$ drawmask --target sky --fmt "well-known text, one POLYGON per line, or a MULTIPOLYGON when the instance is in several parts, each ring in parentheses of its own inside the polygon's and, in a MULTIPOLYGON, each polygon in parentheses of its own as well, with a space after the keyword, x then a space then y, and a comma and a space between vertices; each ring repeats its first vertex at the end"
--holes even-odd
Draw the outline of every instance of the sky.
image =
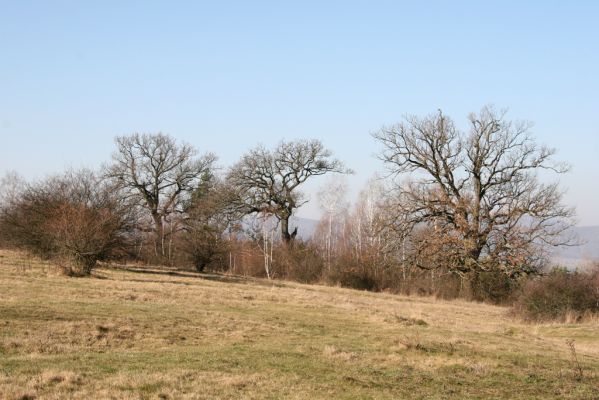
MULTIPOLYGON (((579 225, 599 225, 599 22, 599 1, 580 1, 451 1, 298 1, 294 2, 224 1, 56 1, 0 0, 0 174, 14 170, 28 179, 39 179, 69 167, 98 167, 110 159, 116 135, 163 132, 195 146, 201 152, 216 152, 223 170, 256 144, 272 147, 282 140, 317 137, 356 173, 347 179, 353 197, 373 175, 385 170, 375 156, 379 148, 370 134, 411 114, 425 115, 441 109, 465 129, 467 115, 487 104, 509 109, 508 118, 534 121, 533 133, 539 142, 557 149, 556 159, 571 163, 571 173, 559 177, 566 203, 576 207, 579 225)), ((300 209, 299 216, 317 218, 320 210, 315 194, 328 181, 323 178, 309 184, 306 191, 312 201, 300 209)))

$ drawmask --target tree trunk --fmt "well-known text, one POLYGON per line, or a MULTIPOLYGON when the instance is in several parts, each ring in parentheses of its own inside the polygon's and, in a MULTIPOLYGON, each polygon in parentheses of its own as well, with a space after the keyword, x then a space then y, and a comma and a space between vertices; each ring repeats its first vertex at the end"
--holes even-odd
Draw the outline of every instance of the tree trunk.
POLYGON ((154 212, 152 216, 154 221, 155 227, 155 248, 156 256, 160 257, 164 257, 165 254, 164 249, 164 230, 162 218, 160 214, 155 213, 154 212))
POLYGON ((297 234, 297 226, 290 234, 289 229, 289 216, 283 216, 285 217, 281 217, 280 221, 281 227, 281 237, 284 243, 288 244, 292 242, 295 238, 297 234))

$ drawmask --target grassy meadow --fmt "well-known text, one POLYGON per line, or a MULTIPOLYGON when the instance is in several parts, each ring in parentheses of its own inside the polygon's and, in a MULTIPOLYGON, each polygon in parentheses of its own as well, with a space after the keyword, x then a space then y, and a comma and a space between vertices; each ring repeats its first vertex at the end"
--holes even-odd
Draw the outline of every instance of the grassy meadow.
POLYGON ((338 288, 159 269, 142 270, 133 266, 105 266, 94 271, 91 278, 68 278, 57 273, 51 265, 16 252, 0 251, 0 399, 114 398, 119 399, 449 399, 599 399, 599 323, 529 325, 510 317, 509 309, 477 303, 364 292, 338 288))

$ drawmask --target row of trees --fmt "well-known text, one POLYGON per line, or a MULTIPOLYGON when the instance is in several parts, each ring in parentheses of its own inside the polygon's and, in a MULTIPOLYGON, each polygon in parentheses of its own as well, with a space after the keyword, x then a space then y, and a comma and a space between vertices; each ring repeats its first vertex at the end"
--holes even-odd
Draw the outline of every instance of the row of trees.
POLYGON ((545 247, 573 243, 566 234, 573 221, 573 211, 562 204, 562 194, 557 184, 540 182, 538 171, 567 172, 567 166, 553 162, 554 150, 536 144, 528 123, 507 120, 506 114, 487 107, 468 117, 467 130, 460 130, 449 117, 440 112, 420 118, 412 115, 399 124, 384 128, 373 135, 382 148, 379 157, 388 168, 389 179, 373 181, 350 209, 342 180, 333 181, 318 195, 324 211, 319 230, 309 243, 298 243, 297 228, 291 230, 290 219, 306 201, 300 187, 312 177, 331 173, 347 174, 352 172, 316 139, 282 142, 273 149, 257 146, 221 175, 216 167, 216 156, 210 153, 200 154, 191 146, 162 134, 136 134, 116 138, 116 149, 110 162, 99 172, 71 172, 36 183, 6 185, 0 218, 4 240, 69 262, 86 274, 98 259, 124 256, 174 264, 193 263, 199 271, 207 267, 287 277, 342 282, 349 279, 377 289, 415 285, 409 278, 428 276, 432 285, 443 274, 469 285, 488 274, 512 281, 525 274, 537 273, 542 266, 545 247))
POLYGON ((247 216, 258 215, 264 220, 274 216, 280 227, 281 239, 288 244, 296 239, 297 229, 290 233, 289 219, 305 201, 298 189, 308 178, 331 172, 345 173, 349 172, 318 140, 282 142, 272 151, 260 146, 250 151, 222 177, 217 173, 216 156, 210 153, 199 155, 191 145, 179 142, 165 134, 134 134, 115 138, 117 148, 110 161, 99 173, 86 170, 72 171, 31 184, 20 182, 17 176, 5 177, 1 219, 4 241, 25 247, 42 255, 70 259, 81 273, 88 273, 96 262, 119 249, 119 253, 160 263, 173 263, 182 260, 179 251, 191 257, 199 271, 215 261, 221 261, 225 241, 239 240, 250 224, 247 216))

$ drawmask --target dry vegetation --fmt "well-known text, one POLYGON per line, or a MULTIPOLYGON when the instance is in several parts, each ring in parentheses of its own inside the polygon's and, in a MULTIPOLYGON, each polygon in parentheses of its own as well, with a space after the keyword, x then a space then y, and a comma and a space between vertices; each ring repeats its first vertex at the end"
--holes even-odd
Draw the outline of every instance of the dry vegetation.
POLYGON ((103 266, 94 271, 92 278, 68 278, 54 272, 53 266, 15 252, 1 251, 0 256, 0 399, 112 398, 153 399, 210 398, 457 398, 543 398, 599 398, 599 323, 526 325, 511 319, 506 308, 461 301, 447 301, 227 276, 179 272, 165 269, 140 270, 133 267, 103 266))

